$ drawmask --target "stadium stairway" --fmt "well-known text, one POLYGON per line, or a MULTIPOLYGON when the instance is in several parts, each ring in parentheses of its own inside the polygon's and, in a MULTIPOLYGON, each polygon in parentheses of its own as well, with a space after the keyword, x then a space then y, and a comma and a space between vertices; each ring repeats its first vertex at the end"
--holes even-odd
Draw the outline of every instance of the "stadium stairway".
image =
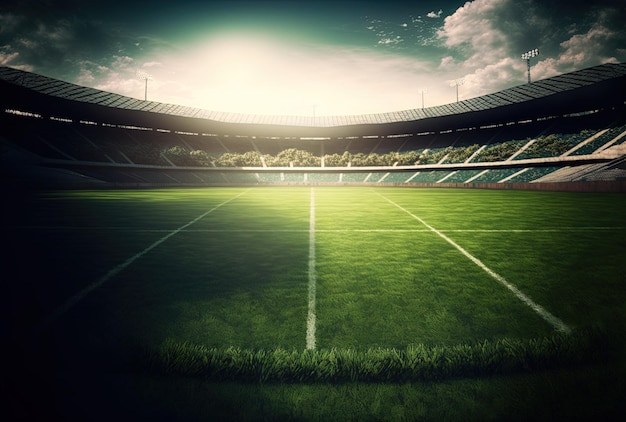
POLYGON ((534 182, 571 182, 575 181, 616 180, 626 180, 626 157, 621 157, 607 163, 590 164, 572 167, 567 167, 557 170, 538 179, 534 182))

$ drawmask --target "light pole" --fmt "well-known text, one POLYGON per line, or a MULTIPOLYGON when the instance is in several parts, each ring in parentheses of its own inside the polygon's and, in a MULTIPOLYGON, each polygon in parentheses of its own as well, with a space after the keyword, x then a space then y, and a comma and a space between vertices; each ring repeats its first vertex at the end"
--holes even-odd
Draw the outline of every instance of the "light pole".
POLYGON ((521 55, 521 59, 526 61, 527 65, 528 81, 529 85, 531 82, 530 67, 531 69, 530 63, 530 59, 539 55, 539 50, 537 49, 533 49, 521 55))
POLYGON ((459 78, 461 79, 457 79, 449 81, 450 85, 451 86, 455 86, 456 88, 456 101, 458 104, 459 100, 459 86, 464 84, 465 83, 465 79, 463 78, 459 78))
POLYGON ((424 94, 427 93, 427 89, 421 89, 418 91, 421 95, 422 103, 422 109, 424 109, 424 94))
POLYGON ((147 92, 148 80, 152 80, 152 79, 151 75, 143 71, 137 71, 137 76, 140 80, 144 80, 145 82, 145 91, 144 100, 148 101, 147 100, 147 92))

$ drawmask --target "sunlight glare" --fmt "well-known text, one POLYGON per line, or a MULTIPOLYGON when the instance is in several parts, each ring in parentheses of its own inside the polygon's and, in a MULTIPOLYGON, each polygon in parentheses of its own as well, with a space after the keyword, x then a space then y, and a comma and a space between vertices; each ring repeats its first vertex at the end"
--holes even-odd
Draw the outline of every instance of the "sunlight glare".
POLYGON ((201 100, 205 108, 246 113, 278 114, 311 115, 315 104, 329 101, 340 102, 340 93, 324 85, 320 79, 321 56, 313 54, 305 54, 294 47, 279 43, 267 38, 232 35, 211 40, 193 53, 194 59, 190 60, 202 75, 201 100))
MULTIPOLYGON (((247 114, 305 116, 351 115, 388 112, 417 107, 417 86, 423 84, 424 65, 416 58, 368 51, 357 47, 337 47, 265 33, 226 32, 201 39, 170 56, 158 59, 164 63, 176 63, 175 78, 183 81, 186 105, 217 111, 247 114)), ((431 92, 438 91, 434 86, 431 92)))

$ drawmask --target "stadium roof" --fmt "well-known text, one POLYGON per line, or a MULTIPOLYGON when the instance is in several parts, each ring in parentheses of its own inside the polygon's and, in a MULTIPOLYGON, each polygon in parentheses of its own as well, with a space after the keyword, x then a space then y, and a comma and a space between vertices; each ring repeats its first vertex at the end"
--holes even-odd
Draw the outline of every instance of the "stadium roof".
MULTIPOLYGON (((374 114, 334 116, 278 116, 241 114, 206 110, 197 108, 137 99, 70 83, 36 74, 8 67, 0 67, 0 80, 15 86, 19 86, 37 93, 66 100, 129 111, 155 113, 173 116, 209 120, 217 122, 250 125, 282 125, 286 126, 327 128, 360 125, 375 125, 422 121, 430 119, 505 108, 511 106, 526 104, 536 104, 538 100, 546 99, 555 96, 562 102, 568 92, 584 92, 587 97, 590 91, 584 89, 608 81, 617 79, 626 80, 626 64, 606 64, 565 74, 450 104, 424 108, 374 114)), ((624 103, 624 92, 619 92, 617 101, 624 103)), ((584 98, 579 95, 568 100, 584 98)), ((623 91, 624 83, 617 85, 623 91)), ((613 85, 607 92, 615 90, 613 85)))

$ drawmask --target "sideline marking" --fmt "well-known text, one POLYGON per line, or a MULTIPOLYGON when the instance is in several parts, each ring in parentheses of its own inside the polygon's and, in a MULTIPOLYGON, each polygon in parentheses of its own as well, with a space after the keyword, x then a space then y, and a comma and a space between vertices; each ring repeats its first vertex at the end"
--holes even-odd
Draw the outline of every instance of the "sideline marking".
POLYGON ((316 349, 316 339, 315 335, 316 325, 316 282, 315 229, 315 203, 314 188, 311 188, 310 197, 310 212, 309 235, 309 250, 308 273, 308 311, 307 320, 306 343, 306 349, 316 349))
POLYGON ((64 304, 60 306, 53 312, 41 321, 35 329, 35 335, 39 334, 65 313, 81 301, 86 296, 125 269, 138 259, 150 251, 176 234, 182 231, 214 211, 248 192, 247 190, 221 203, 180 227, 172 231, 143 250, 112 269, 103 276, 68 299, 64 304))
POLYGON ((571 333, 571 328, 558 318, 531 299, 503 277, 493 271, 489 268, 477 258, 472 255, 454 241, 438 230, 428 224, 422 219, 386 197, 379 193, 375 192, 380 196, 393 205, 408 214, 445 240, 453 246, 469 259, 482 269, 493 278, 509 289, 514 295, 537 313, 542 318, 551 325, 558 331, 567 334, 571 333))

